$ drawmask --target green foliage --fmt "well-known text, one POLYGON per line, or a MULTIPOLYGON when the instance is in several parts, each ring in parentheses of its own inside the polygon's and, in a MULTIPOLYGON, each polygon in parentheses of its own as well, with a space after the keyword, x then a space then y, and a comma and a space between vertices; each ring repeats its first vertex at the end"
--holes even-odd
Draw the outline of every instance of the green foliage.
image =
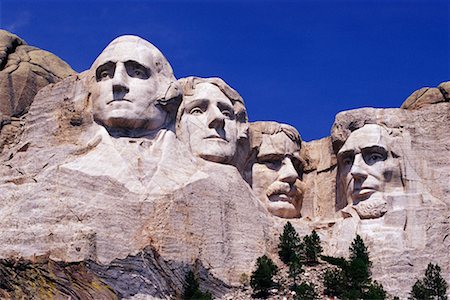
POLYGON ((280 236, 279 240, 280 240, 278 247, 279 249, 278 253, 280 258, 284 263, 288 265, 290 261, 292 261, 297 255, 300 248, 301 242, 299 237, 295 229, 289 221, 285 224, 283 232, 280 236))
POLYGON ((311 283, 303 283, 295 287, 294 291, 296 292, 295 298, 293 299, 298 300, 312 300, 319 299, 319 295, 317 293, 313 284, 311 283))
POLYGON ((213 298, 210 292, 208 291, 204 293, 200 290, 199 282, 198 281, 193 272, 191 270, 186 274, 185 279, 185 283, 183 286, 183 290, 182 299, 185 300, 212 300, 213 298))
POLYGON ((383 286, 376 281, 373 282, 373 283, 368 286, 368 290, 364 293, 364 299, 379 300, 386 299, 387 295, 386 291, 384 290, 383 286))
POLYGON ((356 235, 356 236, 351 245, 350 250, 350 260, 352 261, 358 259, 359 259, 370 267, 371 265, 367 248, 364 243, 362 239, 359 235, 356 235))
POLYGON ((381 284, 374 282, 372 283, 370 270, 371 264, 368 251, 361 237, 357 235, 349 248, 350 252, 350 259, 348 260, 341 258, 335 258, 327 256, 322 256, 322 259, 329 262, 334 265, 338 266, 338 269, 333 271, 327 270, 324 277, 325 294, 338 297, 342 299, 385 299, 387 295, 381 284))
POLYGON ((273 281, 273 276, 278 272, 278 268, 273 262, 270 258, 265 255, 264 256, 257 258, 256 269, 251 275, 250 284, 253 289, 255 295, 259 297, 268 297, 268 292, 271 288, 275 286, 275 284, 273 281))
POLYGON ((304 250, 305 260, 306 264, 317 264, 319 255, 321 254, 323 250, 320 244, 321 242, 320 238, 314 229, 311 234, 304 237, 303 241, 304 245, 304 250))
POLYGON ((289 263, 288 265, 289 267, 289 272, 288 270, 289 277, 293 279, 294 290, 297 286, 297 281, 299 280, 299 276, 304 272, 303 265, 299 256, 296 255, 289 263))
POLYGON ((325 261, 342 269, 346 268, 348 264, 348 262, 345 258, 341 257, 335 258, 337 257, 327 256, 323 256, 322 254, 321 258, 325 261))
POLYGON ((324 275, 324 285, 325 289, 324 292, 326 295, 339 297, 345 293, 347 285, 347 279, 343 270, 327 270, 324 275))
POLYGON ((410 299, 422 299, 426 300, 431 299, 443 300, 447 300, 447 284, 440 274, 441 268, 436 264, 429 263, 425 273, 425 277, 421 280, 417 280, 415 284, 413 285, 410 299))

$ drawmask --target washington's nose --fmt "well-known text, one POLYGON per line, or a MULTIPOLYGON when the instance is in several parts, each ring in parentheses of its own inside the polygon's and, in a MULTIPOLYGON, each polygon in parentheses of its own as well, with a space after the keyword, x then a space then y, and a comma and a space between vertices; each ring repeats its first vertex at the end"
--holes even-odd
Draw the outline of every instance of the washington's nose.
POLYGON ((225 118, 219 108, 215 107, 214 107, 209 111, 208 116, 208 124, 209 128, 224 128, 225 120, 225 118))
POLYGON ((298 177, 298 174, 290 158, 289 157, 285 157, 282 162, 282 165, 279 171, 279 180, 283 182, 291 183, 294 184, 298 177))
POLYGON ((361 154, 360 154, 355 155, 355 156, 353 164, 350 170, 350 172, 353 178, 358 179, 363 179, 367 178, 368 175, 365 168, 365 163, 361 154))
POLYGON ((129 92, 128 77, 128 75, 125 68, 122 64, 117 64, 116 67, 112 81, 113 87, 113 94, 125 94, 129 92))

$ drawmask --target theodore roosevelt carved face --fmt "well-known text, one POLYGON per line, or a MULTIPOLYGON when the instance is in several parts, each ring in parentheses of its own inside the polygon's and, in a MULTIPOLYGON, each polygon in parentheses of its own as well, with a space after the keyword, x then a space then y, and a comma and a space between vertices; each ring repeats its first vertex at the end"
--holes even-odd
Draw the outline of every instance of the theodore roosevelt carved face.
POLYGON ((252 187, 258 197, 265 205, 270 213, 276 216, 286 218, 291 218, 300 217, 300 211, 302 203, 303 192, 301 182, 302 167, 300 156, 301 139, 296 129, 291 126, 274 122, 255 122, 250 125, 251 148, 256 152, 255 162, 251 166, 252 187))
POLYGON ((220 163, 233 164, 237 150, 239 139, 247 138, 247 116, 243 101, 239 94, 219 78, 204 78, 190 77, 179 80, 183 89, 183 100, 178 112, 177 121, 177 135, 180 140, 187 144, 193 154, 206 160, 220 163))
POLYGON ((392 150, 392 142, 388 132, 384 127, 374 124, 367 124, 362 127, 352 132, 342 147, 337 154, 339 171, 339 183, 347 198, 348 203, 352 204, 362 218, 374 218, 382 216, 387 210, 387 206, 384 198, 384 194, 392 190, 398 183, 400 179, 400 168, 397 156, 392 150))
POLYGON ((91 69, 96 75, 91 87, 94 121, 110 129, 124 129, 153 131, 168 125, 174 119, 174 115, 169 108, 171 103, 179 101, 181 91, 177 87, 176 81, 169 63, 158 49, 145 40, 136 36, 123 36, 114 40, 106 47, 93 64, 91 69))

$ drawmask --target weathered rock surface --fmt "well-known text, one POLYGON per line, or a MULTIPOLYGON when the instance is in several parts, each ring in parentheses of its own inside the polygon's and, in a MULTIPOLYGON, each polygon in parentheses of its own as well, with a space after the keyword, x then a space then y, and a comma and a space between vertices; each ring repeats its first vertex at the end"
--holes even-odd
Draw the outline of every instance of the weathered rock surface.
POLYGON ((28 45, 21 39, 15 35, 0 29, 0 130, 1 128, 0 151, 5 143, 9 143, 20 131, 23 125, 20 118, 28 109, 34 97, 39 90, 50 83, 55 83, 68 76, 76 74, 71 67, 59 58, 51 53, 28 45))
MULTIPOLYGON (((416 91, 399 109, 380 109, 366 108, 342 112, 336 116, 331 136, 317 141, 302 142, 296 130, 288 126, 270 133, 265 145, 259 144, 260 163, 273 182, 283 181, 285 194, 276 197, 282 203, 294 190, 301 193, 301 215, 274 215, 241 176, 244 167, 217 163, 196 157, 175 135, 175 124, 167 122, 145 135, 115 135, 93 115, 93 99, 88 86, 93 82, 102 87, 102 100, 111 104, 110 93, 121 94, 114 99, 119 107, 129 100, 124 97, 130 90, 124 78, 120 83, 102 82, 113 78, 117 65, 127 77, 147 75, 126 57, 106 73, 89 70, 54 83, 71 73, 61 61, 46 52, 27 46, 18 37, 3 33, 2 40, 0 81, 17 80, 14 89, 6 90, 7 100, 0 99, 3 126, 0 139, 0 229, 0 296, 7 298, 33 297, 38 293, 47 293, 36 297, 115 299, 166 299, 180 295, 186 271, 195 270, 203 289, 208 289, 217 297, 232 297, 234 288, 242 284, 242 279, 252 272, 257 257, 268 253, 278 264, 277 243, 288 217, 301 237, 316 229, 326 255, 347 256, 349 247, 356 234, 361 235, 369 249, 374 279, 380 281, 389 293, 405 298, 417 277, 421 276, 429 262, 438 263, 446 280, 450 283, 450 158, 450 124, 449 81, 436 88, 416 91), (356 177, 343 171, 345 164, 349 167, 364 166, 366 173, 359 171, 360 182, 373 175, 370 170, 375 169, 383 173, 370 188, 355 185, 356 177), (356 205, 368 202, 374 190, 382 193, 383 213, 361 214, 356 205), (396 171, 385 171, 378 163, 389 159, 395 162, 396 171), (344 173, 351 184, 345 191, 339 186, 344 173), (382 151, 362 160, 367 148, 382 151), (18 77, 20 67, 27 67, 26 77, 18 77), (56 70, 42 70, 42 65, 54 65, 56 70), (287 166, 290 172, 282 178, 280 170, 287 166), (37 82, 48 85, 37 93, 37 82), (392 190, 386 187, 394 182, 400 185, 392 190), (348 197, 348 191, 357 195, 356 200, 348 197), (138 72, 125 72, 126 67, 138 72)), ((130 111, 124 111, 121 118, 115 118, 113 108, 106 124, 140 125, 127 118, 130 111)), ((217 104, 210 110, 222 109, 222 123, 233 114, 217 104)), ((134 78, 134 88, 148 92, 148 86, 134 78)), ((176 92, 173 82, 169 80, 163 96, 176 92)), ((208 110, 198 110, 186 109, 199 117, 208 110)), ((127 37, 126 42, 145 43, 139 38, 127 37)), ((263 122, 276 129, 281 124, 263 122)))
POLYGON ((395 136, 395 151, 399 156, 402 174, 403 191, 386 195, 387 213, 381 218, 362 220, 351 210, 351 205, 345 209, 345 219, 336 223, 333 227, 328 250, 335 255, 344 255, 356 233, 361 235, 369 248, 373 265, 373 277, 381 282, 389 293, 406 298, 412 285, 430 262, 439 264, 446 280, 450 281, 450 256, 448 251, 450 244, 448 237, 450 233, 450 193, 448 182, 450 175, 449 145, 450 137, 449 125, 450 117, 450 103, 438 103, 415 110, 391 109, 361 109, 343 112, 337 115, 332 132, 333 143, 336 152, 352 131, 366 124, 382 124, 395 136))
MULTIPOLYGON (((196 159, 176 140, 173 131, 164 131, 151 141, 144 138, 111 138, 104 128, 93 122, 89 113, 87 94, 82 92, 88 74, 82 74, 44 88, 36 97, 27 116, 27 125, 19 143, 3 153, 0 211, 2 223, 0 255, 4 257, 19 256, 26 258, 47 254, 52 260, 70 262, 92 260, 103 266, 117 265, 119 260, 137 256, 149 245, 166 261, 171 261, 171 268, 165 266, 169 274, 174 269, 182 279, 187 267, 199 260, 211 279, 204 284, 217 294, 229 285, 238 284, 240 275, 251 270, 256 258, 266 252, 271 222, 267 212, 234 167, 196 159), (223 282, 220 286, 211 282, 223 282)), ((139 285, 132 292, 164 297, 181 289, 181 284, 167 284, 174 280, 174 276, 152 271, 156 281, 164 284, 152 290, 139 285)), ((132 262, 136 268, 122 267, 122 278, 135 278, 134 273, 142 273, 143 263, 132 262)), ((103 277, 106 282, 116 282, 115 288, 120 288, 120 282, 106 272, 103 277)))
POLYGON ((425 106, 442 102, 450 102, 450 82, 442 82, 437 88, 433 88, 425 87, 418 90, 414 92, 405 100, 401 106, 401 108, 408 109, 419 109, 425 106))

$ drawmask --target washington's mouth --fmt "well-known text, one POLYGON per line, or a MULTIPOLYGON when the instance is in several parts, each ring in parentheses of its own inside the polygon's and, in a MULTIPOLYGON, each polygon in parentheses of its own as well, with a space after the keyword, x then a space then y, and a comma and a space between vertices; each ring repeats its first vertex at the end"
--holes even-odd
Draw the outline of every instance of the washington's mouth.
POLYGON ((114 99, 112 100, 111 100, 106 103, 107 105, 114 102, 130 102, 130 103, 133 101, 126 99, 114 99))

